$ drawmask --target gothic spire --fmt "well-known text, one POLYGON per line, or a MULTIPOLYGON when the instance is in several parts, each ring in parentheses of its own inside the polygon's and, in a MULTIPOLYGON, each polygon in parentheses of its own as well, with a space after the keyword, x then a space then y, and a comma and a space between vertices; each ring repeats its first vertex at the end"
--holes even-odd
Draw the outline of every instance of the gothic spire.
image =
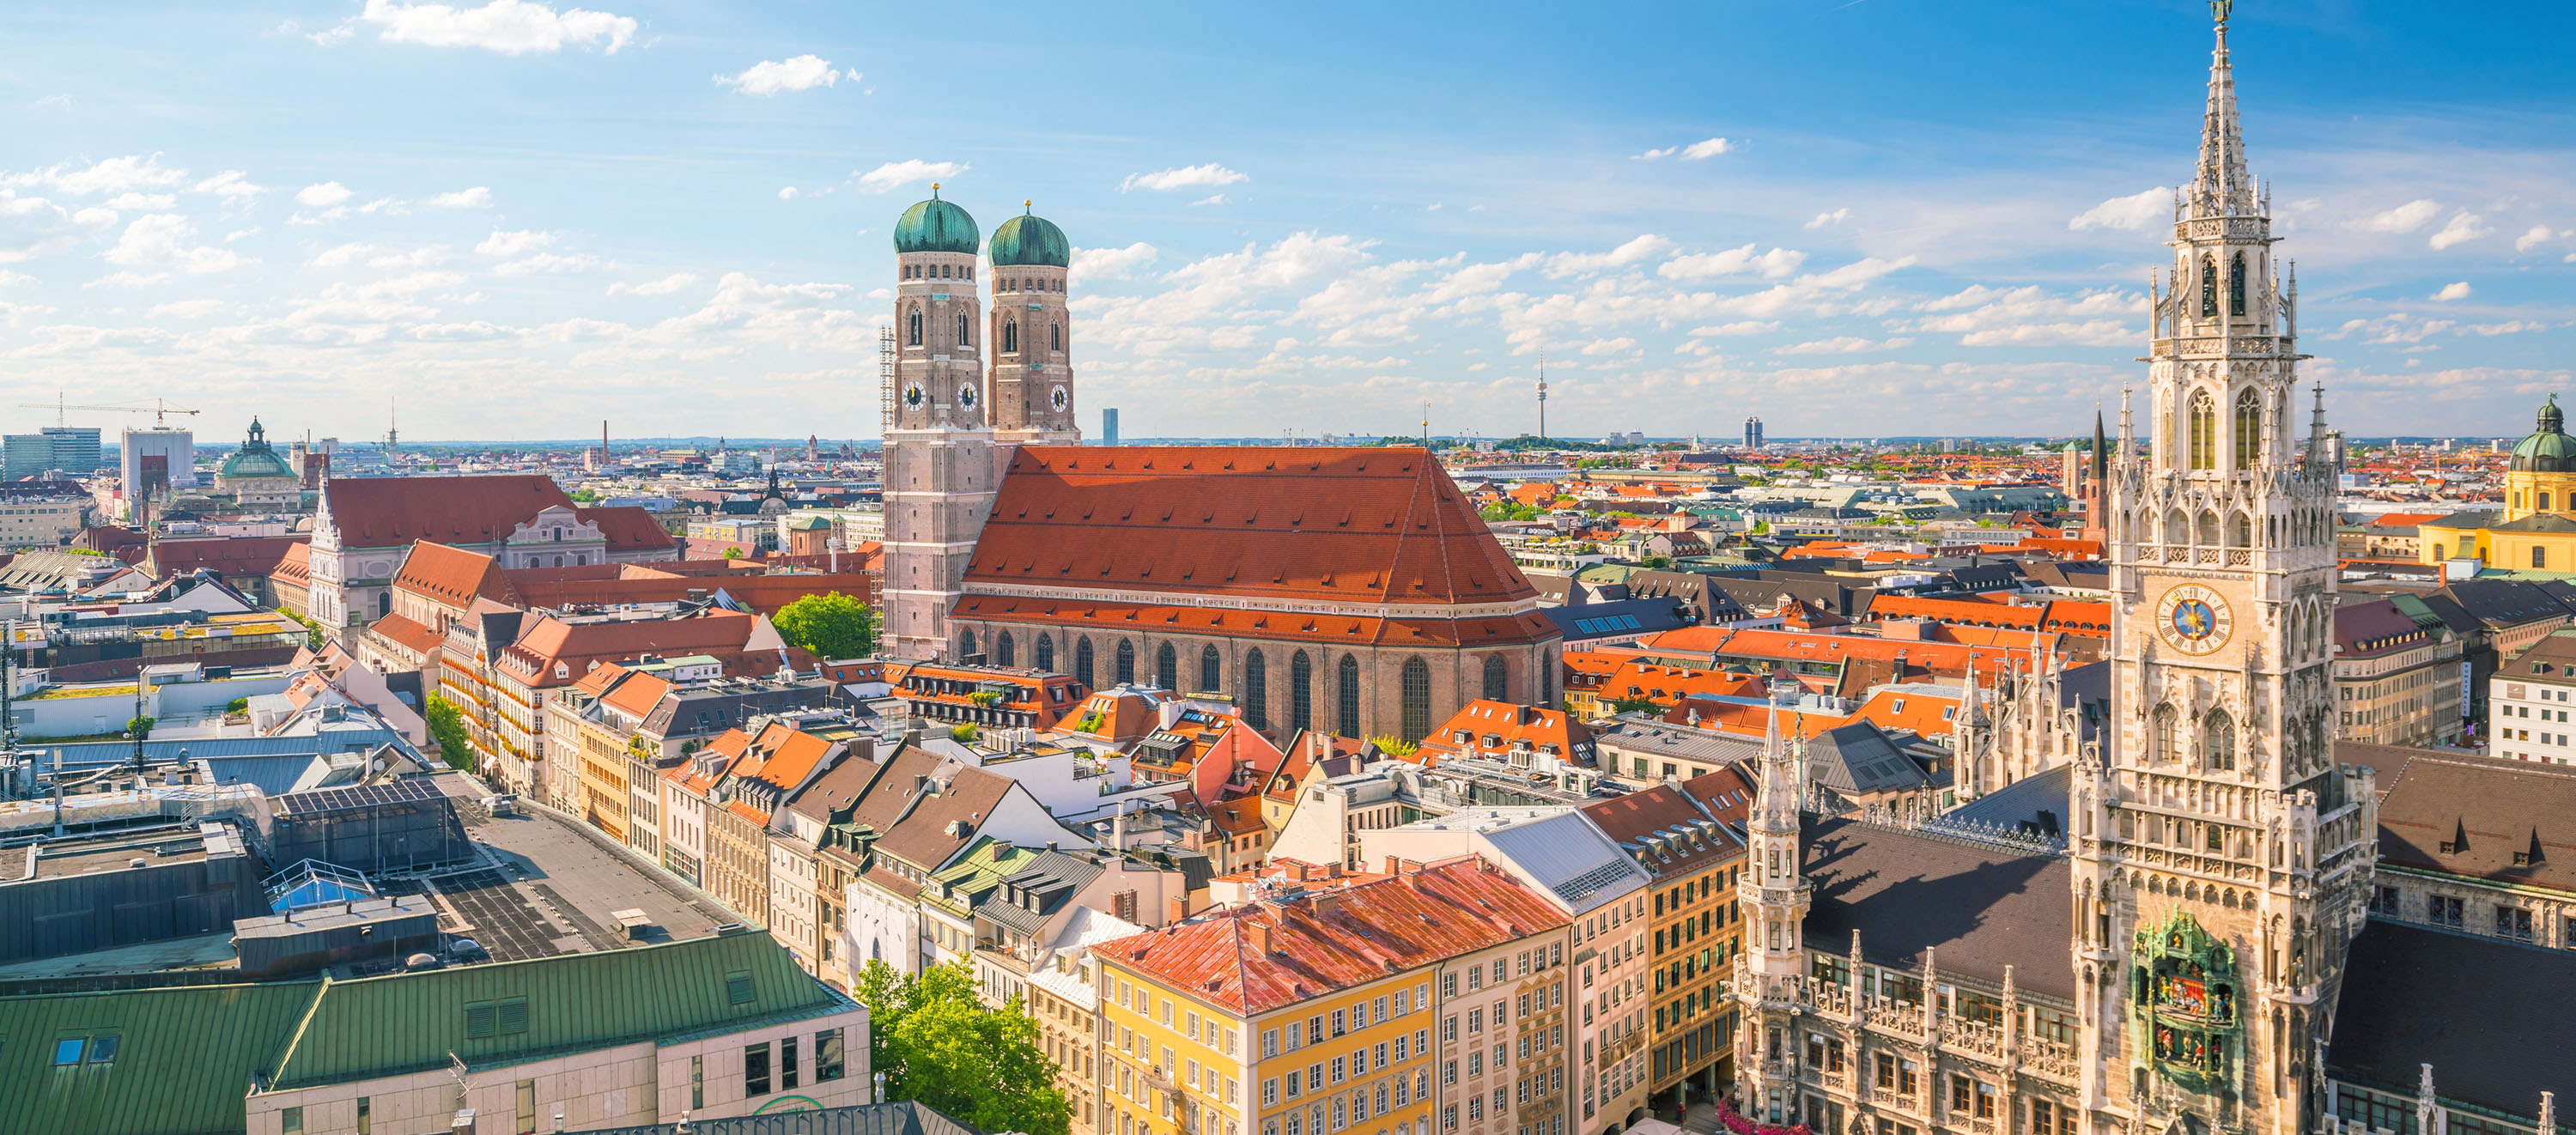
POLYGON ((2252 184, 2247 168, 2237 108, 2230 55, 2226 37, 2230 3, 2220 0, 2212 3, 2216 41, 2212 56, 2202 143, 2194 191, 2191 195, 2192 212, 2198 215, 2252 214, 2255 210, 2252 184))
MULTIPOLYGON (((2096 423, 2091 458, 2091 479, 2098 483, 2107 477, 2108 461, 2108 443, 2105 431, 2103 413, 2097 405, 2096 423)), ((2097 501, 2096 507, 2102 507, 2097 501)))

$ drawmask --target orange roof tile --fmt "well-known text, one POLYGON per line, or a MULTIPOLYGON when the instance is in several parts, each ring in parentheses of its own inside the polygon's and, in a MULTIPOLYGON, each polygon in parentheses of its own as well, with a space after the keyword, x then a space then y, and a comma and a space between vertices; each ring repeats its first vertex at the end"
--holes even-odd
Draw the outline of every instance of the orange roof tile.
POLYGON ((1534 591, 1436 460, 1420 448, 1135 447, 1131 448, 1025 447, 1015 453, 966 572, 965 583, 1049 584, 1358 603, 1482 603, 1535 597, 1534 591))
POLYGON ((1557 634, 1553 624, 1536 611, 1520 615, 1452 619, 1432 618, 1400 619, 1237 610, 1223 607, 1146 605, 1069 599, 1044 599, 969 595, 960 599, 952 613, 958 618, 1047 625, 1103 631, 1162 634, 1211 632, 1237 638, 1381 645, 1481 646, 1536 642, 1557 634))

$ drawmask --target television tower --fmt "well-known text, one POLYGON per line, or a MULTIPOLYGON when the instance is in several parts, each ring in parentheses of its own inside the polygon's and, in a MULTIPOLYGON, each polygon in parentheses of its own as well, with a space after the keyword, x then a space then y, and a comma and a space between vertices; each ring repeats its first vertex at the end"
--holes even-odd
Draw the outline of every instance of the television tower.
POLYGON ((1544 374, 1544 351, 1543 346, 1540 350, 1537 389, 1538 415, 1538 438, 1543 441, 1547 436, 1545 424, 1545 403, 1547 399, 1547 387, 1544 374))

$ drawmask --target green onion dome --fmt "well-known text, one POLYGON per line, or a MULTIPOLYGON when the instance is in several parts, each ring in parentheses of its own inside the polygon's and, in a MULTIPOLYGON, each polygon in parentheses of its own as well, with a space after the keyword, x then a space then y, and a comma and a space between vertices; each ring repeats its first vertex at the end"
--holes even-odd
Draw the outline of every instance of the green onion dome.
POLYGON ((1070 245, 1062 230, 1050 221, 1025 213, 1007 220, 995 231, 988 250, 990 262, 995 267, 1028 266, 1069 267, 1070 245))
POLYGON ((933 184, 933 198, 916 203, 905 211, 894 230, 894 243, 898 253, 937 252, 972 254, 977 251, 979 231, 973 219, 961 208, 936 196, 938 186, 933 184))

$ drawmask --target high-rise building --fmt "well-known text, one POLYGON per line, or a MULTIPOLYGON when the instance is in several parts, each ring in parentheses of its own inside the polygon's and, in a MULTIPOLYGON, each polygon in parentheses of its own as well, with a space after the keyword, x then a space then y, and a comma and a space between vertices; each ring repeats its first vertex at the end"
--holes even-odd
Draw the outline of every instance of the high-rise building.
POLYGON ((193 464, 195 455, 192 432, 185 430, 156 427, 148 429, 127 429, 121 435, 120 469, 129 510, 148 490, 153 498, 160 499, 175 491, 194 489, 197 485, 193 464))
POLYGON ((1119 415, 1119 408, 1111 407, 1102 410, 1102 430, 1101 445, 1109 447, 1120 446, 1119 415))
POLYGON ((1764 429, 1762 421, 1757 415, 1746 419, 1743 430, 1743 447, 1750 450, 1759 450, 1764 444, 1764 429))
POLYGON ((885 638, 889 653, 908 658, 937 658, 949 654, 949 619, 1000 476, 979 346, 978 228, 967 211, 938 197, 934 196, 907 209, 893 233, 898 271, 897 305, 896 418, 885 436, 885 638))
POLYGON ((0 479, 17 480, 57 470, 73 478, 85 476, 99 467, 101 453, 100 430, 94 427, 43 427, 37 434, 11 435, 0 441, 0 465, 5 465, 5 471, 0 471, 0 479))

